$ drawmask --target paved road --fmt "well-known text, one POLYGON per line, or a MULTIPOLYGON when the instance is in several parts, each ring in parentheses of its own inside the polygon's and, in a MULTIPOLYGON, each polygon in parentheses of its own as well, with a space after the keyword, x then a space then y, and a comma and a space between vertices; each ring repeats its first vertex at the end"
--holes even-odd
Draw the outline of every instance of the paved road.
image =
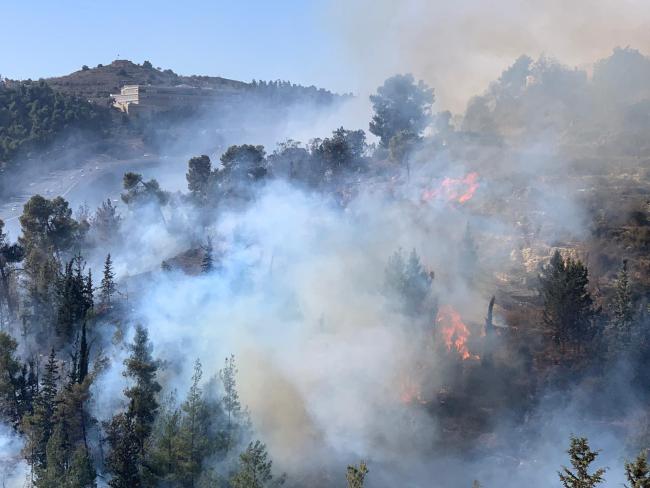
POLYGON ((76 168, 50 171, 35 177, 24 183, 22 187, 11 196, 0 201, 0 217, 5 223, 11 238, 15 238, 19 229, 18 217, 22 214, 23 206, 32 195, 39 194, 47 198, 62 196, 68 200, 75 211, 81 203, 87 203, 92 210, 102 201, 108 198, 118 201, 122 176, 127 171, 141 171, 148 168, 155 169, 161 165, 162 160, 148 156, 126 160, 94 159, 82 161, 76 168))

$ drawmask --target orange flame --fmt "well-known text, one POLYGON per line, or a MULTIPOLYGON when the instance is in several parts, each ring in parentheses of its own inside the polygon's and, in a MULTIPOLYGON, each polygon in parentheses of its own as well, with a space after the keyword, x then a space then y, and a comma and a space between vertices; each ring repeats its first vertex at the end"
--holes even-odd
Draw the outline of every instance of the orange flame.
POLYGON ((426 202, 434 199, 438 199, 449 202, 465 203, 471 199, 479 186, 478 179, 478 173, 472 172, 463 177, 458 179, 445 177, 437 188, 429 190, 425 190, 422 195, 422 200, 426 202))
POLYGON ((404 381, 401 383, 400 400, 403 404, 412 404, 416 402, 423 405, 428 404, 427 400, 423 399, 420 387, 409 377, 406 377, 404 381))
POLYGON ((459 313, 448 305, 444 305, 439 310, 437 317, 437 322, 440 327, 441 334, 448 351, 452 351, 452 346, 458 353, 462 360, 473 359, 480 359, 478 355, 471 354, 468 349, 467 343, 470 333, 468 328, 462 321, 459 313))

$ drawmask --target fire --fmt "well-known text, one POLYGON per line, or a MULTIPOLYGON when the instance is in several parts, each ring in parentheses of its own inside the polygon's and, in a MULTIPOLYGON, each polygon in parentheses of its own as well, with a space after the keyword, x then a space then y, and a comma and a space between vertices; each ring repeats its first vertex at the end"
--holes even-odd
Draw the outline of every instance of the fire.
POLYGON ((462 321, 459 313, 448 305, 444 305, 439 310, 437 317, 437 322, 440 327, 440 331, 446 347, 448 351, 452 351, 452 346, 458 353, 462 360, 473 359, 479 359, 479 355, 471 354, 468 349, 467 343, 470 333, 468 328, 462 321))
POLYGON ((428 403, 427 400, 423 399, 420 387, 408 376, 401 382, 400 401, 404 404, 409 404, 418 403, 424 405, 428 403))
POLYGON ((423 191, 422 198, 423 201, 429 201, 433 199, 437 199, 449 202, 465 203, 471 199, 479 186, 478 179, 478 173, 472 172, 461 178, 453 178, 445 177, 437 188, 423 191))

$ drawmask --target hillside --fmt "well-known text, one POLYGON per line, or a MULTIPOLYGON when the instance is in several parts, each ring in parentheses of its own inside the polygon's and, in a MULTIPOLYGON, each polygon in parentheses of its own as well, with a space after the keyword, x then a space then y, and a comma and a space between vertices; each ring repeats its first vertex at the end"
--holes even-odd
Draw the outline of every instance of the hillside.
POLYGON ((225 87, 246 89, 249 85, 243 82, 219 77, 203 76, 185 76, 179 75, 168 69, 163 70, 155 68, 146 62, 141 65, 136 64, 128 60, 116 60, 108 65, 98 65, 94 68, 82 69, 64 76, 44 79, 48 84, 57 91, 67 94, 79 96, 95 103, 108 104, 110 94, 119 92, 121 86, 128 84, 147 84, 163 86, 173 86, 183 84, 194 86, 217 88, 225 87))

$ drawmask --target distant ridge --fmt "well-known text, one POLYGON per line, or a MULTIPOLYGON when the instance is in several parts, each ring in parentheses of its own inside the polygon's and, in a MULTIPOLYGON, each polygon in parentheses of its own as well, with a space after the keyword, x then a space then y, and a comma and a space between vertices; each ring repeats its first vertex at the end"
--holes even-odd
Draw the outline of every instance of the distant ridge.
POLYGON ((247 83, 220 77, 204 76, 181 76, 168 69, 162 70, 154 67, 146 61, 140 65, 128 60, 116 60, 107 65, 99 65, 93 68, 86 67, 65 76, 44 79, 54 90, 67 94, 81 97, 95 103, 108 105, 110 93, 117 93, 123 85, 130 84, 168 86, 174 86, 182 84, 201 87, 247 89, 251 85, 247 83))

